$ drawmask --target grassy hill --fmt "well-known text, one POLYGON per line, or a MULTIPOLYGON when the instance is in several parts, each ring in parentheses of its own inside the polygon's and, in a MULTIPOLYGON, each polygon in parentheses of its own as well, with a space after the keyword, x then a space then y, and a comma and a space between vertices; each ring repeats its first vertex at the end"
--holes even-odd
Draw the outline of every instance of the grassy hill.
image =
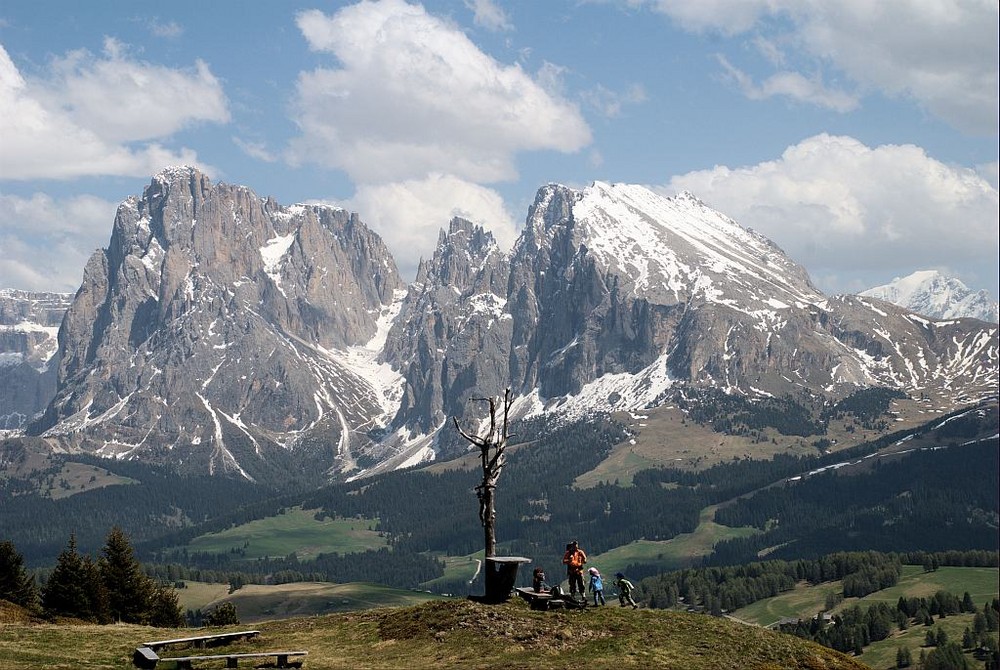
MULTIPOLYGON (((1000 596, 1000 571, 996 568, 944 567, 926 573, 921 566, 905 565, 898 583, 892 587, 878 591, 861 598, 847 598, 832 610, 833 614, 856 605, 864 608, 875 602, 885 602, 894 607, 900 597, 931 597, 941 589, 961 597, 967 590, 977 607, 1000 596)), ((842 593, 841 581, 833 581, 810 586, 802 582, 794 590, 751 604, 732 613, 741 620, 764 626, 772 625, 783 618, 810 618, 823 610, 828 595, 842 593)), ((905 631, 895 631, 889 638, 867 646, 859 659, 877 670, 894 667, 897 649, 908 646, 914 659, 918 658, 928 628, 924 626, 913 626, 905 631)), ((961 641, 963 630, 973 625, 973 614, 959 614, 935 621, 933 629, 943 628, 951 640, 961 641)))
MULTIPOLYGON (((272 621, 254 627, 261 629, 260 640, 242 643, 241 650, 308 649, 304 667, 313 670, 348 668, 382 669, 401 668, 530 668, 539 670, 572 667, 621 669, 630 667, 693 670, 726 668, 756 670, 808 669, 813 670, 863 670, 866 666, 847 656, 791 636, 704 615, 613 607, 569 611, 535 612, 518 600, 498 606, 480 605, 467 600, 449 600, 408 607, 272 621)), ((181 631, 126 625, 61 625, 21 622, 5 623, 0 641, 0 668, 105 669, 130 667, 131 653, 141 641, 174 637, 181 631)))
MULTIPOLYGON (((862 606, 881 601, 894 606, 900 597, 930 597, 942 589, 961 597, 967 590, 974 601, 980 608, 984 602, 1000 597, 1000 571, 996 568, 961 567, 943 567, 931 572, 925 572, 921 566, 904 565, 899 581, 895 586, 875 592, 862 598, 848 598, 834 608, 833 613, 857 604, 862 606)), ((793 590, 752 604, 736 611, 734 615, 743 620, 767 627, 783 618, 808 618, 823 610, 828 594, 838 594, 842 592, 841 581, 830 581, 811 586, 803 582, 793 590)))
POLYGON ((227 585, 190 582, 185 589, 178 590, 179 599, 182 609, 194 609, 210 610, 225 602, 234 603, 241 621, 251 623, 295 616, 308 616, 385 607, 414 605, 441 597, 422 592, 390 588, 382 585, 358 583, 338 584, 323 582, 301 582, 277 585, 247 585, 230 594, 227 585))

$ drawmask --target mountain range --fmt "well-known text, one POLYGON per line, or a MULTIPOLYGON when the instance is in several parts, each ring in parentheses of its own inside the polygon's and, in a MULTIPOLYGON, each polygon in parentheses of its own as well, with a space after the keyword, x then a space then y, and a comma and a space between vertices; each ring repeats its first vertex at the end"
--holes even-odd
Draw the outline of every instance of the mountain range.
POLYGON ((838 400, 861 388, 881 386, 934 399, 951 407, 997 395, 998 326, 976 319, 936 320, 869 296, 823 296, 805 271, 765 237, 743 227, 686 193, 668 199, 639 186, 598 182, 582 190, 550 183, 539 190, 512 251, 503 252, 488 231, 461 218, 453 219, 410 286, 403 281, 384 242, 353 213, 323 205, 282 205, 243 186, 215 184, 194 168, 178 167, 157 173, 142 194, 123 201, 117 212, 109 245, 92 256, 59 331, 59 352, 44 359, 59 375, 53 399, 25 431, 58 449, 171 464, 182 470, 269 481, 297 474, 325 479, 349 478, 432 460, 450 450, 441 430, 450 417, 469 418, 477 409, 470 400, 513 388, 517 418, 545 413, 572 416, 596 410, 633 410, 660 405, 693 390, 716 389, 754 399, 785 397, 838 400))
POLYGON ((946 276, 936 270, 916 271, 904 278, 895 278, 892 282, 863 291, 859 295, 876 298, 892 303, 928 317, 944 320, 957 318, 970 317, 993 323, 1000 321, 1000 309, 996 300, 992 299, 986 291, 982 290, 974 292, 958 279, 946 276))
POLYGON ((50 400, 55 391, 59 359, 57 335, 60 323, 72 300, 72 294, 31 292, 0 288, 0 431, 21 429, 50 400))

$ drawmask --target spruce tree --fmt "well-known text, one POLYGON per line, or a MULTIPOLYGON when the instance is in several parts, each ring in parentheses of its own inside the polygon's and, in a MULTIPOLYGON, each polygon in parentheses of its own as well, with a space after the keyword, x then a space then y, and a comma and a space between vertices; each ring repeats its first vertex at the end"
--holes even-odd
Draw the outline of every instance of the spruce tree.
POLYGON ((29 576, 24 567, 23 557, 16 550, 14 544, 6 540, 0 543, 0 599, 6 600, 30 610, 36 609, 38 605, 38 595, 33 576, 29 576))
POLYGON ((160 627, 182 627, 185 623, 185 618, 180 607, 177 593, 174 588, 154 582, 148 623, 153 626, 160 627))
POLYGON ((142 572, 141 566, 135 556, 127 535, 116 525, 108 535, 99 564, 100 574, 108 593, 110 615, 114 621, 130 623, 148 623, 153 595, 153 581, 142 572))
POLYGON ((107 594, 96 567, 89 557, 82 557, 77 552, 75 535, 71 535, 67 548, 57 557, 57 563, 41 593, 42 607, 47 616, 66 616, 101 622, 107 621, 107 594))

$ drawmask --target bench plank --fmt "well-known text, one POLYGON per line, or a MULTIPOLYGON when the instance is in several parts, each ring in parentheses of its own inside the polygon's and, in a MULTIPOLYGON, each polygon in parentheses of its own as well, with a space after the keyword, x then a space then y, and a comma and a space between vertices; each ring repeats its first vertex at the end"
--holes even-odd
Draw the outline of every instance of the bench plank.
POLYGON ((224 654, 214 655, 161 658, 160 662, 170 662, 175 663, 177 668, 191 668, 191 662, 226 659, 226 668, 237 668, 238 659, 245 658, 258 658, 277 657, 277 667, 291 667, 288 662, 288 657, 303 656, 308 655, 308 651, 302 651, 280 651, 224 654))
POLYGON ((198 636, 148 642, 143 643, 143 645, 155 651, 165 646, 184 644, 190 644, 196 647, 204 646, 209 643, 216 642, 220 643, 241 638, 248 638, 256 637, 261 632, 258 630, 241 631, 198 636))
POLYGON ((145 646, 155 650, 164 646, 179 644, 192 644, 197 645, 200 643, 237 639, 242 637, 249 638, 259 635, 260 630, 248 630, 242 631, 205 635, 148 642, 143 643, 145 646))
POLYGON ((552 598, 552 594, 547 591, 537 591, 526 586, 520 586, 514 589, 517 593, 517 594, 526 600, 548 600, 552 598))

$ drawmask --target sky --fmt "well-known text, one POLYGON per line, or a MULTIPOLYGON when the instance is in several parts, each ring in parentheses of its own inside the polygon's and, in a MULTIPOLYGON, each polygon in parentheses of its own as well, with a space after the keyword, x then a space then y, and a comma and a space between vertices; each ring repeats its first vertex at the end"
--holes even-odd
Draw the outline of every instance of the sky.
POLYGON ((920 270, 936 269, 998 296, 998 0, 458 0, 329 2, 213 0, 134 1, 6 0, 0 4, 0 288, 73 292, 79 287, 87 257, 108 244, 117 204, 142 190, 163 166, 193 164, 217 181, 244 185, 283 204, 325 201, 354 211, 387 242, 405 279, 412 279, 419 259, 432 255, 438 234, 456 214, 486 226, 505 249, 513 244, 539 187, 553 182, 581 188, 595 181, 641 184, 667 196, 686 190, 741 224, 762 232, 807 269, 817 287, 829 294, 856 292, 920 270))

